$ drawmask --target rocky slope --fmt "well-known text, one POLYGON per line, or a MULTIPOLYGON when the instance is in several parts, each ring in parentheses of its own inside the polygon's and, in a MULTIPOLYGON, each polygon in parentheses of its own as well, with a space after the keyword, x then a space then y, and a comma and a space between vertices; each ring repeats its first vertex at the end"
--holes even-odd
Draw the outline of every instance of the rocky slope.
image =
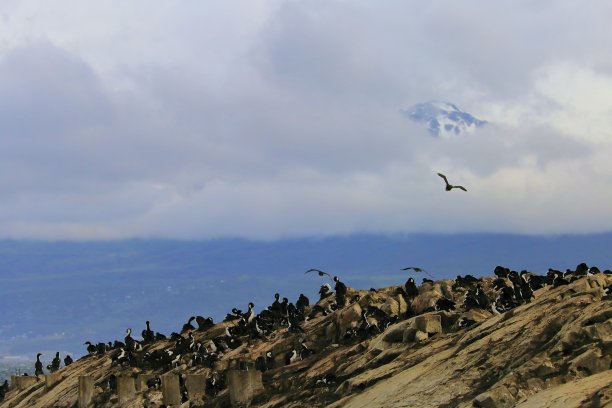
MULTIPOLYGON (((612 301, 604 295, 604 288, 612 283, 612 276, 600 274, 580 278, 570 284, 555 288, 547 286, 536 291, 531 301, 499 315, 477 308, 467 310, 461 306, 466 289, 454 287, 451 279, 420 285, 418 296, 407 303, 395 287, 359 292, 349 289, 349 297, 359 293, 360 299, 338 310, 302 323, 304 333, 291 333, 285 328, 280 328, 262 339, 256 339, 224 353, 212 368, 192 364, 190 356, 185 355, 180 365, 170 370, 154 370, 112 364, 111 357, 117 351, 111 351, 102 356, 88 356, 59 371, 60 381, 48 388, 43 380, 22 391, 11 389, 0 407, 78 407, 78 376, 91 375, 95 380, 94 401, 96 407, 119 406, 116 393, 108 388, 109 375, 135 375, 143 373, 198 373, 223 380, 232 361, 253 361, 271 350, 275 358, 275 367, 263 372, 263 389, 252 398, 251 406, 266 407, 498 407, 612 407, 612 301), (369 306, 376 306, 390 315, 400 316, 384 332, 345 340, 345 332, 360 325, 362 312, 369 306), (284 365, 285 354, 293 348, 300 349, 302 343, 315 353, 288 365, 284 365), (452 298, 459 305, 454 312, 428 311, 440 297, 452 298), (464 317, 475 321, 470 327, 459 327, 464 317), (404 318, 409 309, 416 313, 415 317, 404 318), (336 380, 324 383, 323 378, 333 379, 332 373, 336 380)), ((162 392, 156 389, 139 392, 123 407, 158 407, 162 405, 162 392)), ((183 406, 231 407, 228 389, 223 389, 216 395, 188 401, 183 406)), ((194 333, 195 339, 203 343, 223 334, 228 323, 220 323, 206 331, 194 333)), ((496 299, 493 278, 483 278, 482 286, 490 299, 496 299)), ((172 348, 174 342, 167 340, 148 345, 148 351, 172 348)), ((334 301, 332 296, 317 303, 324 308, 334 301)))

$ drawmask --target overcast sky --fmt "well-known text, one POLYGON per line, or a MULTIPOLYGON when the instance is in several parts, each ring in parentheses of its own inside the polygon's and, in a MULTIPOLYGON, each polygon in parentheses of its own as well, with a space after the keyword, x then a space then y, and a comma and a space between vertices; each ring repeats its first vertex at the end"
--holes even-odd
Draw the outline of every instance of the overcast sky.
POLYGON ((136 237, 201 238, 235 236, 260 239, 367 232, 465 232, 482 231, 532 233, 596 232, 612 230, 612 27, 612 1, 596 1, 361 1, 355 0, 267 1, 123 0, 89 1, 3 0, 0 4, 0 238, 97 239, 136 237), (400 110, 430 99, 448 101, 492 124, 473 134, 451 139, 436 139, 402 115, 400 110), (445 192, 438 171, 470 190, 445 192))

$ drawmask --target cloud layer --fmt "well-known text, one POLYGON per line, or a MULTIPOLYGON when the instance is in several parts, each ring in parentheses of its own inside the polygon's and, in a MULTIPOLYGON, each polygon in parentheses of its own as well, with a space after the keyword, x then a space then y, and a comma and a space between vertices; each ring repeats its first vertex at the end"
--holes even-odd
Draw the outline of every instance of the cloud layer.
POLYGON ((6 32, 0 45, 0 237, 90 239, 143 237, 205 238, 227 236, 269 239, 290 236, 403 231, 493 231, 539 233, 609 231, 612 227, 612 120, 612 57, 603 51, 612 39, 612 29, 605 19, 612 11, 607 0, 578 4, 572 1, 528 2, 443 1, 391 2, 302 1, 132 2, 107 1, 90 8, 62 0, 50 4, 27 0, 0 4, 0 19, 6 32), (451 140, 437 140, 401 115, 401 109, 426 100, 447 100, 493 124, 474 134, 451 140), (447 173, 452 182, 468 186, 469 192, 444 192, 437 172, 447 173))

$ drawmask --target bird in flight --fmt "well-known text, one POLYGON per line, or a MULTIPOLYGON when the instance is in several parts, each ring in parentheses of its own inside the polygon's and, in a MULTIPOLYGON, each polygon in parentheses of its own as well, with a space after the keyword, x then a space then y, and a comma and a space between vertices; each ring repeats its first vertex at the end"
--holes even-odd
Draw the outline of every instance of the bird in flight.
POLYGON ((320 277, 324 277, 322 276, 326 275, 331 278, 332 278, 331 275, 323 271, 317 269, 311 268, 304 273, 306 274, 312 272, 317 272, 320 277))
POLYGON ((422 272, 426 274, 432 278, 432 279, 436 279, 434 277, 425 270, 419 267, 408 267, 400 269, 404 271, 408 270, 412 270, 415 272, 422 272))
POLYGON ((447 190, 445 191, 449 191, 454 188, 457 188, 467 192, 467 190, 465 187, 461 186, 454 186, 450 184, 449 183, 446 176, 445 175, 441 173, 437 173, 444 181, 446 185, 445 189, 447 190))

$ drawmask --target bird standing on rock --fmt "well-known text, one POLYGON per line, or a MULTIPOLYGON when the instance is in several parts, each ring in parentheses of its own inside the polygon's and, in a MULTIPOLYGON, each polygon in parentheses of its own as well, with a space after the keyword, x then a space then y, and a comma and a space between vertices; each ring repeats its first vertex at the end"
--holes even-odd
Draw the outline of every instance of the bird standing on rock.
POLYGON ((35 374, 36 376, 40 375, 44 375, 43 369, 43 365, 41 361, 40 362, 40 357, 42 354, 43 353, 38 353, 36 358, 35 369, 35 374))
POLYGON ((467 190, 465 187, 461 186, 454 186, 449 183, 446 176, 441 173, 437 173, 437 175, 441 177, 445 182, 446 186, 445 189, 446 191, 450 191, 454 188, 457 188, 467 192, 467 190))
POLYGON ((419 295, 418 289, 413 278, 409 277, 404 286, 405 291, 408 298, 413 298, 419 295))
POLYGON ((333 279, 335 283, 336 301, 338 308, 341 308, 345 306, 346 302, 346 297, 347 289, 346 285, 342 282, 340 280, 336 275, 333 279))
POLYGON ((326 283, 322 285, 319 291, 320 296, 320 300, 324 299, 332 294, 331 287, 328 283, 326 283))
POLYGON ((59 370, 61 362, 60 355, 59 351, 58 353, 57 351, 56 354, 51 364, 47 366, 47 369, 52 373, 58 370, 59 370))

